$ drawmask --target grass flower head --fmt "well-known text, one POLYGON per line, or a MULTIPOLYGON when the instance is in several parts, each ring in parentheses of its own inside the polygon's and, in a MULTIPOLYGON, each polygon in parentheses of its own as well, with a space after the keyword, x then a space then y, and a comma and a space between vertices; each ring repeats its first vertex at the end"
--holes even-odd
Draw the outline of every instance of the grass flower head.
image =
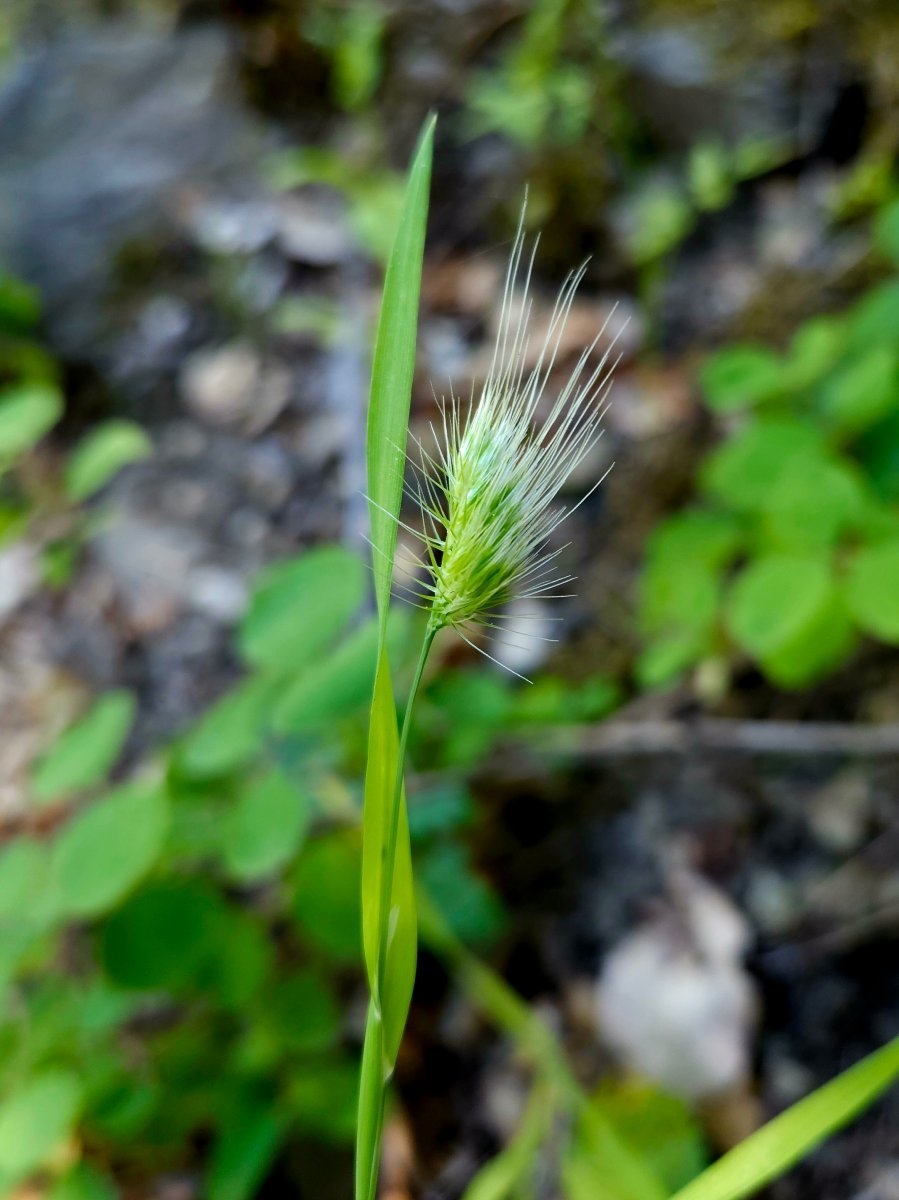
POLYGON ((512 599, 556 594, 572 578, 557 574, 556 561, 559 551, 546 548, 551 533, 586 497, 569 507, 556 505, 556 496, 599 439, 613 364, 609 362, 611 346, 594 362, 594 354, 606 325, 583 351, 541 422, 537 420, 556 367, 565 326, 585 266, 570 274, 563 285, 536 356, 530 354, 531 301, 528 295, 536 245, 524 265, 523 214, 505 278, 502 308, 490 370, 477 403, 460 404, 453 396, 442 404, 443 428, 436 456, 422 450, 416 498, 424 513, 424 541, 430 577, 425 586, 432 631, 450 625, 462 633, 473 624, 497 628, 498 610, 512 599))

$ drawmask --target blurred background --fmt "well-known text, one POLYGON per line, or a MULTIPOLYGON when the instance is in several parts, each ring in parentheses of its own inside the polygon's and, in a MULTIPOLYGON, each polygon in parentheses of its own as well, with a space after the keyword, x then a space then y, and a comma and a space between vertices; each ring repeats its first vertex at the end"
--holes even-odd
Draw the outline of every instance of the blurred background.
MULTIPOLYGON (((745 1133, 897 1032, 899 895, 899 8, 889 0, 508 0, 3 0, 0 32, 0 1194, 22 1200, 239 1200, 350 1195, 357 1064, 366 1002, 359 955, 359 807, 373 647, 365 556, 364 419, 373 324, 411 147, 428 110, 439 112, 412 431, 427 439, 437 396, 479 388, 489 363, 506 260, 526 187, 528 227, 542 232, 533 281, 534 323, 545 324, 566 271, 590 260, 560 351, 559 379, 604 324, 620 358, 604 439, 571 487, 574 500, 615 460, 611 476, 567 524, 561 561, 578 579, 576 598, 512 606, 509 637, 485 647, 530 686, 448 637, 431 661, 410 750, 409 805, 417 871, 427 905, 416 992, 387 1131, 384 1196, 455 1198, 504 1146, 516 1147, 505 1196, 599 1196, 578 1158, 570 1120, 484 994, 483 978, 503 978, 547 1025, 594 1106, 673 1191, 745 1133)), ((899 1101, 890 1098, 769 1192, 777 1200, 899 1197, 899 1101)), ((398 605, 393 636, 401 683, 416 652, 416 612, 398 605)), ((401 541, 399 586, 415 571, 401 541)))

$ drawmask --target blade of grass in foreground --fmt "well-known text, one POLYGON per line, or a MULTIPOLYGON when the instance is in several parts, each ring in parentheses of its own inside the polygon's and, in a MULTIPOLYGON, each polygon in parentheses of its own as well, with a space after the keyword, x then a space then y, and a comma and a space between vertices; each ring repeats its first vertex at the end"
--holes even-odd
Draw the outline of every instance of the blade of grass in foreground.
POLYGON ((416 963, 416 919, 407 815, 401 780, 401 752, 386 641, 392 573, 403 480, 411 391, 415 359, 420 285, 428 203, 435 119, 431 117, 423 129, 409 173, 402 216, 387 268, 374 353, 367 435, 367 458, 374 579, 379 621, 378 652, 369 736, 363 820, 362 913, 364 958, 371 993, 362 1059, 356 1149, 355 1193, 357 1200, 373 1200, 377 1187, 386 1082, 393 1069, 410 1002, 416 963))
POLYGON ((767 1183, 780 1176, 817 1145, 857 1115, 899 1076, 899 1038, 896 1038, 781 1114, 738 1145, 677 1193, 673 1200, 736 1200, 753 1195, 767 1183))
POLYGON ((409 414, 415 358, 422 263, 429 193, 435 117, 431 116, 423 128, 410 170, 400 224, 387 266, 373 359, 367 431, 367 471, 375 592, 383 632, 389 605, 392 571, 402 493, 409 414))

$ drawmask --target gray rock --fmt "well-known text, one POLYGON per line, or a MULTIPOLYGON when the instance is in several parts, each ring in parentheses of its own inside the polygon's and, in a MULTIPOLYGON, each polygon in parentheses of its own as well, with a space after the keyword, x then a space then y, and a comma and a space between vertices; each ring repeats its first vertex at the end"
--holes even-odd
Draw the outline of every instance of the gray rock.
POLYGON ((629 933, 606 957, 597 988, 597 1005, 601 1034, 627 1067, 655 1080, 676 1093, 692 1099, 713 1096, 744 1084, 749 1076, 757 1003, 752 982, 740 963, 750 938, 747 923, 723 893, 687 869, 672 874, 670 907, 660 906, 656 915, 629 933))
POLYGON ((277 209, 271 202, 257 199, 237 201, 216 197, 202 200, 191 212, 190 224, 197 242, 206 249, 217 254, 256 253, 273 239, 277 231, 277 209))
POLYGON ((189 197, 245 188, 270 141, 242 104, 235 88, 227 37, 213 27, 180 31, 167 37, 136 32, 124 27, 61 39, 19 67, 0 91, 0 260, 42 291, 51 339, 62 353, 96 360, 127 323, 114 294, 118 253, 130 242, 156 246, 181 231, 189 197))
POLYGON ((41 569, 39 555, 36 547, 25 541, 10 543, 0 551, 0 624, 6 621, 41 585, 41 569))
POLYGON ((289 499, 294 484, 295 470, 289 454, 280 443, 273 438, 266 438, 247 447, 247 451, 241 474, 241 482, 251 500, 258 502, 271 512, 277 512, 289 499))
POLYGON ((228 345, 194 352, 184 364, 180 378, 180 389, 185 403, 192 413, 208 424, 226 427, 237 427, 248 434, 258 434, 275 420, 287 404, 291 391, 291 377, 289 369, 281 362, 264 363, 253 347, 247 342, 235 342, 228 345))
POLYGON ((158 457, 180 462, 203 458, 209 451, 210 435, 194 422, 187 420, 178 420, 167 425, 161 430, 157 445, 158 457))
POLYGON ((894 1160, 880 1166, 869 1185, 854 1195, 851 1200, 899 1200, 899 1164, 894 1160))
POLYGON ((631 27, 610 41, 610 55, 625 67, 629 75, 628 96, 635 109, 667 146, 682 150, 703 137, 713 136, 733 144, 748 140, 768 140, 785 145, 790 152, 799 153, 812 148, 834 103, 840 80, 838 61, 802 61, 813 56, 788 45, 771 44, 767 54, 748 57, 740 53, 740 33, 729 19, 726 23, 712 10, 702 18, 665 25, 631 27))
POLYGON ((800 889, 780 872, 764 866, 758 866, 751 874, 746 889, 745 902, 747 909, 758 928, 767 934, 783 935, 793 927, 803 912, 803 897, 800 889))
POLYGON ((225 524, 225 533, 231 543, 237 547, 246 551, 257 550, 265 544, 269 530, 268 522, 262 514, 252 509, 242 507, 233 512, 228 518, 225 524))
POLYGON ((140 635, 157 632, 169 626, 184 609, 189 573, 200 553, 200 544, 186 529, 162 524, 152 519, 124 513, 119 519, 101 531, 93 544, 93 550, 99 561, 112 577, 125 619, 132 633, 140 635))
POLYGON ((861 770, 847 769, 837 775, 813 797, 808 810, 809 822, 816 839, 825 848, 841 854, 850 853, 858 849, 866 838, 872 815, 873 801, 870 779, 861 770))
POLYGON ((348 260, 354 253, 354 243, 346 220, 342 202, 336 194, 328 192, 309 191, 304 193, 284 196, 279 203, 278 239, 281 249, 292 260, 315 266, 332 266, 348 260))
POLYGON ((232 624, 242 616, 248 603, 248 591, 246 583, 237 572, 213 565, 203 565, 195 568, 190 572, 187 583, 188 602, 194 610, 221 624, 232 624))

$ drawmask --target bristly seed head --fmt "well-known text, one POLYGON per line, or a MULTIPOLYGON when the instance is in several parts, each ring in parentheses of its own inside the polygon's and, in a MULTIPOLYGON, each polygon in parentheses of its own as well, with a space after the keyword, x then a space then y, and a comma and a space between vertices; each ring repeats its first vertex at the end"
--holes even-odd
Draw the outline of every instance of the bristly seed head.
POLYGON ((606 325, 584 350, 539 428, 535 418, 556 362, 565 323, 586 267, 570 274, 563 285, 534 366, 526 368, 531 307, 528 291, 537 242, 525 266, 522 296, 517 295, 524 257, 523 212, 505 279, 502 309, 492 363, 478 403, 462 406, 453 398, 442 406, 443 438, 434 458, 421 448, 416 499, 425 517, 424 541, 430 577, 424 586, 432 631, 450 625, 461 632, 472 623, 496 628, 497 609, 514 598, 553 595, 571 579, 554 573, 555 553, 546 550, 547 538, 577 505, 559 510, 553 501, 569 476, 598 442, 614 362, 609 364, 610 347, 595 365, 589 365, 606 325))

